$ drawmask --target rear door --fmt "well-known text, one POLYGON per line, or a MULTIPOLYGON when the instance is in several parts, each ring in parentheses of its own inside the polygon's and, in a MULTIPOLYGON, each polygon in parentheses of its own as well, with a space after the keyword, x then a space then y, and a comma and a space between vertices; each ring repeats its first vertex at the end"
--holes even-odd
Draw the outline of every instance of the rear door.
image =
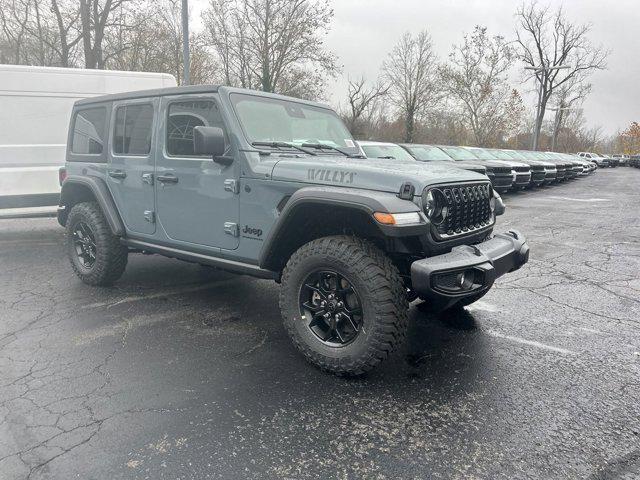
POLYGON ((127 231, 135 233, 152 235, 155 231, 155 207, 153 183, 154 157, 153 139, 154 125, 159 102, 157 97, 126 102, 114 102, 110 132, 109 164, 107 171, 107 181, 127 231))
POLYGON ((193 139, 193 128, 199 126, 222 127, 228 140, 227 130, 217 97, 210 95, 186 95, 163 97, 161 102, 162 122, 159 129, 158 151, 156 158, 156 195, 158 216, 160 224, 169 238, 186 244, 230 250, 237 249, 239 242, 239 202, 238 187, 239 165, 237 161, 226 167, 214 162, 211 156, 194 156, 193 139))

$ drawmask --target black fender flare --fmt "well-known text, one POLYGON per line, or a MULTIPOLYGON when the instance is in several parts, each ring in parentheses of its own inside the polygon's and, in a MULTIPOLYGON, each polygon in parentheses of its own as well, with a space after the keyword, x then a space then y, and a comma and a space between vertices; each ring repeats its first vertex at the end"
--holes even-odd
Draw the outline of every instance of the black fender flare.
POLYGON ((99 177, 89 176, 69 175, 63 183, 60 198, 60 205, 64 207, 68 211, 68 206, 73 203, 73 186, 82 185, 90 190, 98 203, 113 234, 122 238, 125 233, 125 228, 114 201, 105 181, 99 177))
POLYGON ((313 204, 350 208, 367 214, 384 236, 393 237, 420 236, 429 233, 429 223, 425 222, 418 225, 394 226, 380 224, 374 220, 372 215, 376 212, 395 213, 422 212, 420 208, 414 203, 408 200, 401 199, 394 193, 364 190, 360 189, 328 186, 311 186, 302 188, 294 192, 286 203, 279 216, 276 223, 267 236, 259 258, 259 264, 260 268, 266 268, 272 255, 276 248, 279 241, 287 232, 296 211, 301 207, 313 204))

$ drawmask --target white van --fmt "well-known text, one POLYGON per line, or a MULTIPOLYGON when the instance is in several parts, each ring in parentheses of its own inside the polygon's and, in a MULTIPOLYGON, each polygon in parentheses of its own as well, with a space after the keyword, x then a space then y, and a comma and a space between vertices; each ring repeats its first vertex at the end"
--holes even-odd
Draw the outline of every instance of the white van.
POLYGON ((59 194, 58 170, 64 163, 69 119, 74 102, 79 99, 111 93, 176 86, 176 80, 172 75, 160 73, 132 72, 25 66, 0 65, 0 209, 57 205, 59 194))

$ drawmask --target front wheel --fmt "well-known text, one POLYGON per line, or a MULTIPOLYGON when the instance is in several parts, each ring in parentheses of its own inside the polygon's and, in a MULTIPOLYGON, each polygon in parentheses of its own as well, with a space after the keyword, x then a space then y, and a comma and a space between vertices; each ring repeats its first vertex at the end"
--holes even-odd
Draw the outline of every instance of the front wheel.
POLYGON ((388 356, 403 340, 406 334, 408 304, 404 285, 397 269, 383 252, 366 240, 345 236, 333 236, 315 240, 304 245, 291 256, 283 272, 280 303, 285 328, 296 346, 309 361, 322 369, 336 374, 349 375, 359 375, 373 368, 388 356))

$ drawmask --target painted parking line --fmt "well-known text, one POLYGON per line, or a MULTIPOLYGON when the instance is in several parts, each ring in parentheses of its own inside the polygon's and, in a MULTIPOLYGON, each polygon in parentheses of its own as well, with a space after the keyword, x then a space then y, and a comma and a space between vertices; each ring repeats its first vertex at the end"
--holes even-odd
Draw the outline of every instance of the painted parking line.
POLYGON ((494 337, 529 346, 561 354, 568 355, 577 355, 577 352, 562 348, 545 344, 540 342, 502 334, 498 332, 491 330, 483 330, 483 332, 494 337))
POLYGON ((467 305, 466 309, 472 311, 474 311, 497 312, 499 311, 499 309, 493 305, 487 302, 480 300, 479 300, 468 306, 467 305))

